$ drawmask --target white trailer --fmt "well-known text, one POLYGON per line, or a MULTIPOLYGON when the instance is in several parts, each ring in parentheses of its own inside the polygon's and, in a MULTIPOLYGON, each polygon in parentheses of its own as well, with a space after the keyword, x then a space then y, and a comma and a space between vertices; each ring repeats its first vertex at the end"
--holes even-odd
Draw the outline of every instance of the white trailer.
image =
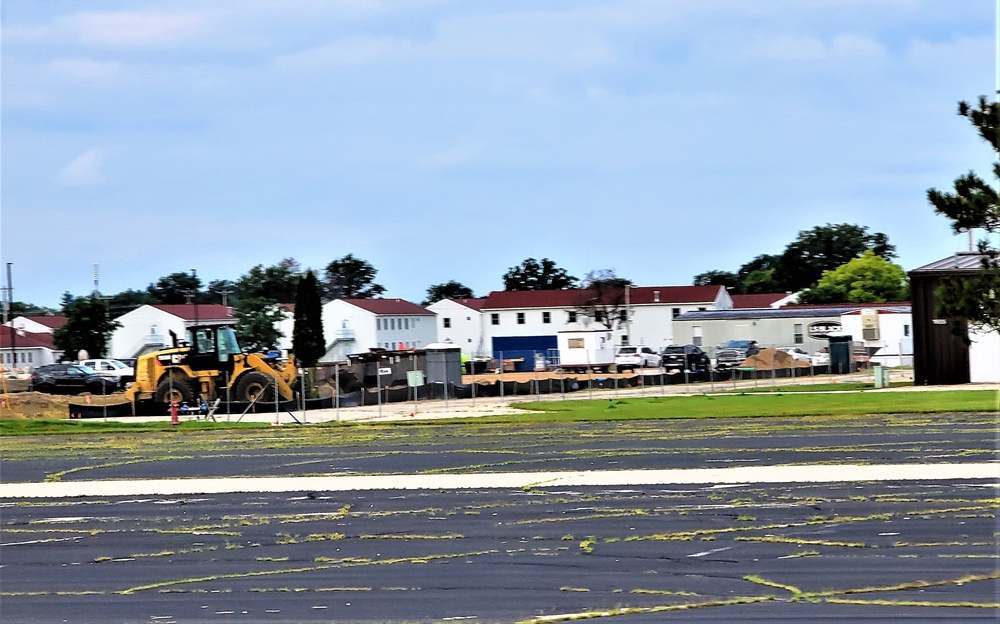
POLYGON ((567 330, 557 332, 557 345, 559 353, 559 367, 564 370, 579 372, 584 372, 592 370, 607 372, 614 363, 615 348, 613 344, 612 334, 606 330, 567 330))

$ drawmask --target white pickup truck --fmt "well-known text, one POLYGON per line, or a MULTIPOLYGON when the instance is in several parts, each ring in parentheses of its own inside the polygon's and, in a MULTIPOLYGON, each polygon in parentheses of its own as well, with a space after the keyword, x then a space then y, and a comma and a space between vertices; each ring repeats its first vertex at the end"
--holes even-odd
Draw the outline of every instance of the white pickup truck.
POLYGON ((115 359, 87 359, 79 362, 79 364, 94 370, 100 376, 117 380, 119 388, 125 388, 130 382, 134 381, 135 376, 134 369, 115 359))

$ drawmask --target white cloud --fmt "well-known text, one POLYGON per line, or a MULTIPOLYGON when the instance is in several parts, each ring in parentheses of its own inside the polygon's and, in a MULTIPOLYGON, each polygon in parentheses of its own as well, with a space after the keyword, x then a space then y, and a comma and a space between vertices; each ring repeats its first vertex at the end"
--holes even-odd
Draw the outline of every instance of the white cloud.
POLYGON ((68 24, 75 32, 78 38, 85 43, 109 46, 133 47, 156 46, 175 43, 207 30, 208 22, 202 14, 161 14, 130 12, 107 12, 103 13, 89 12, 75 15, 68 19, 68 24))
POLYGON ((757 38, 747 46, 744 52, 747 56, 760 59, 784 61, 823 61, 841 59, 880 60, 886 55, 885 47, 878 41, 862 35, 848 33, 835 36, 827 42, 818 37, 806 36, 780 35, 757 38))
POLYGON ((104 181, 104 177, 100 170, 106 160, 106 155, 101 149, 93 148, 84 152, 62 169, 56 177, 56 181, 62 186, 81 186, 98 184, 104 181))
POLYGON ((120 63, 112 61, 103 62, 85 58, 54 59, 49 64, 50 69, 61 76, 74 79, 91 80, 108 78, 116 74, 120 69, 120 63))
POLYGON ((361 36, 342 39, 331 43, 294 53, 280 56, 274 62, 280 67, 300 67, 361 65, 378 63, 414 57, 416 51, 413 45, 406 41, 390 37, 361 36))

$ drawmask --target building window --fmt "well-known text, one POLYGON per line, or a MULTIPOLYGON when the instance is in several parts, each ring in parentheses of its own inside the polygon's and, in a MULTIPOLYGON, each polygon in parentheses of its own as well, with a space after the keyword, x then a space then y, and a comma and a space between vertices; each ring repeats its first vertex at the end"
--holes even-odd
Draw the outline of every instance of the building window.
POLYGON ((409 320, 408 318, 404 318, 403 320, 404 324, 404 329, 408 330, 409 328, 409 320))
POLYGON ((449 318, 443 318, 443 328, 451 328, 451 319, 449 318))
POLYGON ((517 312, 517 324, 521 325, 525 324, 525 313, 521 312, 517 312))
POLYGON ((491 324, 495 326, 499 325, 500 323, 500 318, 498 313, 492 313, 491 316, 491 324))
POLYGON ((551 313, 548 311, 543 311, 542 314, 542 323, 547 324, 551 323, 551 313))
POLYGON ((698 311, 707 311, 707 308, 705 307, 700 307, 699 306, 698 311))
POLYGON ((681 308, 677 307, 673 307, 675 308, 672 308, 672 318, 677 318, 681 313, 681 308))
POLYGON ((696 346, 701 347, 703 343, 702 326, 692 326, 692 343, 696 346))
POLYGON ((628 321, 628 317, 627 319, 628 311, 624 309, 619 311, 619 321, 623 323, 628 321))
POLYGON ((568 323, 576 323, 577 321, 577 312, 575 311, 569 311, 568 314, 568 323))
POLYGON ((604 315, 602 311, 598 310, 596 311, 595 312, 595 322, 600 323, 602 323, 604 315))
POLYGON ((910 325, 906 324, 904 324, 903 329, 903 333, 904 337, 909 337, 910 335, 910 325))
POLYGON ((795 323, 793 327, 793 338, 795 344, 803 344, 803 324, 799 323, 795 323))
POLYGON ((396 320, 397 319, 393 318, 391 319, 390 320, 390 329, 395 330, 396 328, 396 320))
POLYGON ((377 318, 376 320, 377 330, 381 330, 382 328, 382 323, 380 318, 377 318))

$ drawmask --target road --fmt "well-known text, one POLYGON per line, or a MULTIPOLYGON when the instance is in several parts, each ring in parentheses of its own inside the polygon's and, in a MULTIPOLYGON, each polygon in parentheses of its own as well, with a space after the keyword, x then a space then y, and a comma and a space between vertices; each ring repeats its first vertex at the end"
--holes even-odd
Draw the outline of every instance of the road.
POLYGON ((288 427, 198 435, 152 434, 4 440, 0 615, 5 622, 455 622, 551 621, 600 611, 622 622, 695 621, 717 622, 822 619, 853 621, 996 621, 997 597, 998 422, 995 414, 596 423, 522 426, 477 424, 337 429, 288 427))

